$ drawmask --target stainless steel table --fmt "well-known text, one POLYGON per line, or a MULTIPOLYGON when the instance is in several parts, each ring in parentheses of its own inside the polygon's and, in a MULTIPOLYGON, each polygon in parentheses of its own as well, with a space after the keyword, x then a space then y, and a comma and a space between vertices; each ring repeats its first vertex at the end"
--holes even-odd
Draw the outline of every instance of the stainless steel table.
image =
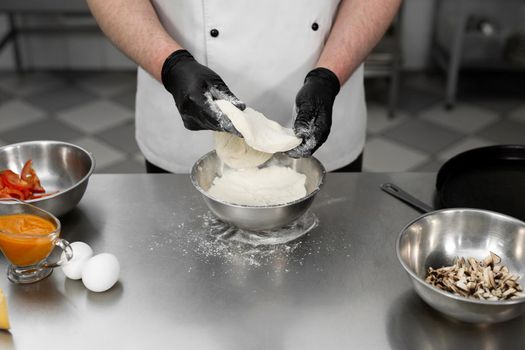
MULTIPOLYGON (((97 294, 88 292, 79 281, 66 280, 61 271, 56 271, 47 280, 31 285, 13 285, 2 275, 0 286, 7 293, 12 327, 11 333, 0 332, 0 349, 95 349, 99 348, 152 349, 186 348, 197 349, 496 349, 525 349, 525 317, 502 324, 482 327, 458 323, 445 318, 424 304, 411 289, 408 277, 397 262, 394 245, 399 230, 419 213, 377 189, 382 182, 392 181, 426 202, 431 203, 435 174, 395 174, 329 174, 326 184, 311 209, 320 220, 320 225, 298 241, 273 249, 254 249, 250 251, 210 240, 209 215, 199 194, 193 189, 186 175, 94 175, 79 207, 62 219, 64 237, 71 241, 81 240, 89 243, 97 253, 111 252, 119 258, 122 268, 120 282, 109 292, 97 294)), ((1 273, 5 275, 6 263, 2 259, 1 273)))

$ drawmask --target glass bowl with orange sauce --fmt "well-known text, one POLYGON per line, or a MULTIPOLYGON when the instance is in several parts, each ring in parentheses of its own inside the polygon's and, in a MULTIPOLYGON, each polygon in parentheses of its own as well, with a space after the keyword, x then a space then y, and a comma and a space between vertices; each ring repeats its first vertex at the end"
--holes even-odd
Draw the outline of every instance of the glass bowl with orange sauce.
POLYGON ((60 238, 61 226, 60 221, 51 213, 27 203, 12 200, 9 204, 0 202, 0 249, 9 262, 7 273, 8 279, 15 283, 34 283, 50 275, 54 267, 60 266, 71 259, 73 254, 68 242, 60 238), (65 251, 64 258, 54 262, 49 261, 49 257, 56 246, 65 251))

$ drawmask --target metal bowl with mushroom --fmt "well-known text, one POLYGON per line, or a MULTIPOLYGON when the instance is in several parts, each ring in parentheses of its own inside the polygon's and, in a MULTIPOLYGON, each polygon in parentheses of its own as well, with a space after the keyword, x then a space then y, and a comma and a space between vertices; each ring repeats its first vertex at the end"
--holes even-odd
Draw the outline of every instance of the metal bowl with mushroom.
MULTIPOLYGON (((28 141, 0 147, 0 170, 9 169, 17 173, 21 172, 22 167, 26 161, 32 160, 33 166, 46 192, 53 194, 37 199, 33 199, 26 201, 57 216, 64 215, 75 207, 81 199, 87 187, 89 179, 95 168, 95 160, 91 153, 80 147, 70 143, 58 141, 28 141)), ((9 204, 8 200, 2 203, 9 204)))
MULTIPOLYGON (((509 271, 508 277, 520 281, 518 277, 525 279, 525 223, 509 216, 486 210, 461 209, 447 209, 430 212, 409 223, 400 233, 396 246, 399 261, 410 277, 415 290, 420 297, 431 306, 446 315, 462 321, 474 323, 492 323, 508 320, 525 313, 525 297, 519 292, 512 299, 510 293, 515 293, 509 288, 505 288, 502 300, 498 300, 489 294, 485 294, 487 289, 495 290, 490 285, 496 286, 497 282, 493 280, 491 268, 500 263, 509 271), (481 261, 480 276, 489 278, 479 283, 486 285, 485 291, 479 291, 476 284, 467 286, 464 282, 470 283, 464 277, 453 281, 451 287, 460 293, 453 293, 436 287, 435 279, 443 277, 438 270, 443 267, 460 270, 458 274, 463 275, 467 269, 474 270, 479 269, 475 260, 481 261), (470 293, 462 293, 470 289, 470 293)), ((445 275, 454 271, 448 270, 445 275)))
POLYGON ((191 172, 191 180, 196 189, 200 191, 209 209, 221 220, 243 229, 256 231, 273 229, 283 227, 303 215, 311 205, 323 182, 326 171, 320 161, 313 157, 308 158, 294 159, 282 154, 275 154, 264 166, 276 165, 289 167, 306 176, 306 196, 291 202, 277 205, 259 206, 251 206, 228 203, 212 197, 207 192, 215 178, 222 175, 225 166, 214 150, 200 158, 194 165, 191 172))

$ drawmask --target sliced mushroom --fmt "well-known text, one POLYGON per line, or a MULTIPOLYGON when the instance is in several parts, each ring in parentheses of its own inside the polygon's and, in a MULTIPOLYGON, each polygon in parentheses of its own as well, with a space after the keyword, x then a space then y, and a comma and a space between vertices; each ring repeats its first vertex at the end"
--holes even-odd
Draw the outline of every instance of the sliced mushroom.
POLYGON ((525 297, 521 287, 517 281, 521 277, 516 274, 511 274, 506 266, 500 264, 502 259, 496 254, 492 252, 484 259, 479 261, 472 257, 464 258, 465 257, 456 258, 453 265, 441 267, 437 269, 429 267, 425 281, 430 284, 442 290, 461 296, 485 300, 497 300, 514 299, 520 297, 525 297))

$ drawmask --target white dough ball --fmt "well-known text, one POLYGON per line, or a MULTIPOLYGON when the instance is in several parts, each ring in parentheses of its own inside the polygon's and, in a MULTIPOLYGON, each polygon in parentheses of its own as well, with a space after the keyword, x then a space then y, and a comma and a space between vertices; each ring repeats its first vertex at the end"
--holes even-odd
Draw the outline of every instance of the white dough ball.
POLYGON ((119 279, 120 267, 118 260, 114 255, 107 253, 103 253, 94 256, 85 263, 82 273, 82 281, 86 288, 94 292, 103 292, 111 288, 119 279))
MULTIPOLYGON (((73 251, 73 258, 68 262, 62 265, 62 270, 65 275, 69 278, 75 280, 79 280, 82 276, 82 270, 85 264, 93 255, 93 251, 91 247, 87 244, 83 242, 78 241, 70 244, 73 251)), ((62 252, 61 259, 65 259, 65 254, 66 253, 62 252)))

